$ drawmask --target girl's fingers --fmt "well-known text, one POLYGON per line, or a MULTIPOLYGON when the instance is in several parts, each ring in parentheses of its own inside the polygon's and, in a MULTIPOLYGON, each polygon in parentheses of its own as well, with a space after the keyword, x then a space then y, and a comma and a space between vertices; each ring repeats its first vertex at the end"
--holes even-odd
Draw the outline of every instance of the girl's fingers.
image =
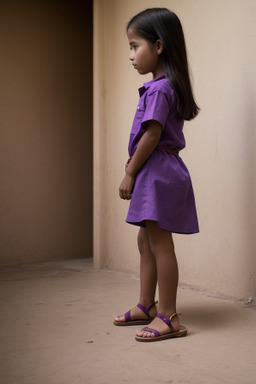
POLYGON ((123 191, 120 190, 119 193, 120 198, 126 200, 130 200, 131 198, 131 194, 129 192, 123 191))

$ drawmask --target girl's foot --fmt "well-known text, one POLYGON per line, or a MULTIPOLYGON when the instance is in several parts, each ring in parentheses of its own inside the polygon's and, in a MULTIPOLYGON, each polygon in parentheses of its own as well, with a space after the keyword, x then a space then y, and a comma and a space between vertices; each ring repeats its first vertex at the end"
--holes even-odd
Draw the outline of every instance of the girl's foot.
MULTIPOLYGON (((161 334, 161 336, 165 334, 170 333, 170 327, 158 317, 155 317, 153 320, 147 327, 157 331, 161 334)), ((151 332, 142 330, 136 333, 136 337, 137 336, 144 338, 151 338, 155 337, 155 334, 151 332)), ((178 331, 180 328, 179 316, 174 316, 171 320, 171 324, 174 330, 174 332, 178 331)), ((168 319, 169 319, 169 315, 164 314, 164 316, 168 319)), ((163 314, 163 312, 160 313, 163 314)))
POLYGON ((124 315, 121 315, 114 318, 114 324, 117 325, 130 325, 134 323, 134 325, 139 324, 141 321, 141 324, 147 324, 155 317, 157 313, 156 302, 152 302, 149 306, 144 306, 139 303, 138 305, 134 307, 124 315))

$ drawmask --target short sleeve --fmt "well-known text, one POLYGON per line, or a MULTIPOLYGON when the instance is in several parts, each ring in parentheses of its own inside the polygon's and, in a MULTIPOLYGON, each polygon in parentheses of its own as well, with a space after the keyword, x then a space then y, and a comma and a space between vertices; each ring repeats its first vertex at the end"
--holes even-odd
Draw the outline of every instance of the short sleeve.
POLYGON ((163 91, 159 90, 155 90, 155 91, 147 95, 145 112, 141 123, 143 124, 144 123, 151 120, 154 120, 160 123, 163 128, 164 128, 168 116, 171 112, 171 101, 168 97, 163 91))

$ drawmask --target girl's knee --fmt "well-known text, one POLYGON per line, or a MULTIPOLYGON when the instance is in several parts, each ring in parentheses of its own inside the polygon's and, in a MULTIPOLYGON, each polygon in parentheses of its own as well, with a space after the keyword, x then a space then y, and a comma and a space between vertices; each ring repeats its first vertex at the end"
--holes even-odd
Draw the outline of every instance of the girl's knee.
POLYGON ((172 237, 172 233, 163 229, 158 227, 156 223, 149 222, 148 229, 148 238, 149 244, 151 251, 155 257, 158 255, 169 253, 173 253, 174 251, 174 246, 172 237))
POLYGON ((144 250, 149 248, 148 238, 146 230, 146 228, 141 227, 138 234, 137 241, 138 247, 141 254, 144 250))
POLYGON ((173 245, 169 238, 169 240, 168 242, 150 241, 150 249, 155 258, 156 259, 160 257, 166 257, 166 256, 170 257, 170 256, 175 254, 173 245))

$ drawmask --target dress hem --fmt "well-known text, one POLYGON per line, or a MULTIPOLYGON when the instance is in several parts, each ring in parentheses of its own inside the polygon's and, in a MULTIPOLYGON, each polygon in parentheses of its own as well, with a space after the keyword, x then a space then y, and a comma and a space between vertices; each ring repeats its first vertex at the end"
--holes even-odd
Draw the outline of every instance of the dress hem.
POLYGON ((196 229, 188 231, 175 229, 171 230, 173 229, 168 228, 160 223, 156 220, 148 219, 146 219, 141 221, 137 221, 135 222, 126 220, 126 223, 133 225, 138 226, 145 228, 146 226, 145 221, 148 220, 157 222, 158 227, 159 227, 170 232, 177 234, 185 234, 183 235, 195 234, 199 233, 199 229, 196 229))

